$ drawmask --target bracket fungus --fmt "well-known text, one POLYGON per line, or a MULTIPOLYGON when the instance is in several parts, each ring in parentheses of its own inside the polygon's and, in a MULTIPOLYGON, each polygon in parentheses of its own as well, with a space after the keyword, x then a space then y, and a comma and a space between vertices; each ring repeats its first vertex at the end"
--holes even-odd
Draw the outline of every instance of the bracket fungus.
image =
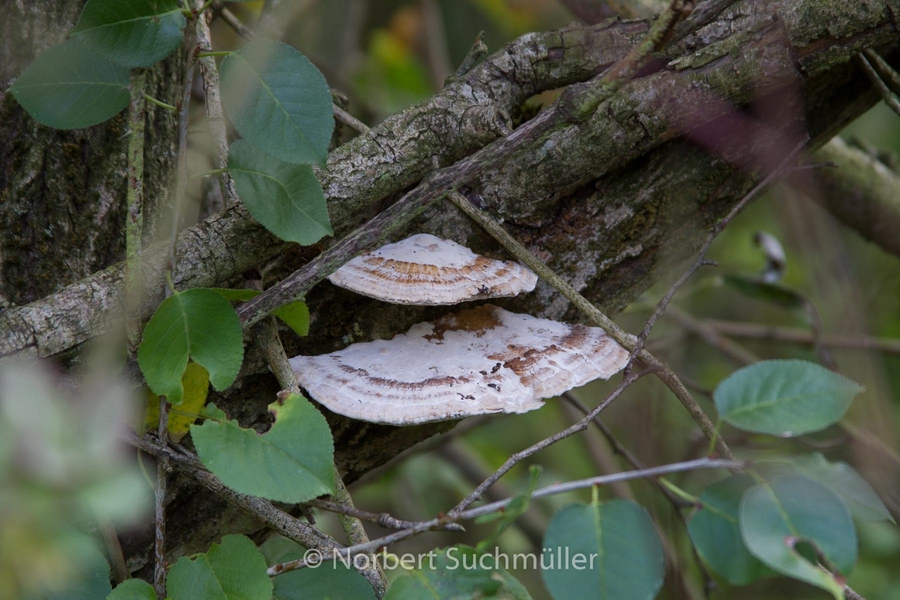
POLYGON ((384 246, 377 250, 357 257, 345 264, 328 278, 333 284, 376 299, 397 304, 422 305, 449 305, 471 300, 512 296, 533 290, 537 282, 537 276, 529 269, 515 262, 496 260, 478 255, 462 245, 427 234, 417 234, 398 242, 384 246))
POLYGON ((474 415, 497 413, 521 413, 540 408, 543 400, 598 378, 607 379, 625 367, 629 353, 598 328, 567 324, 511 312, 487 304, 447 315, 433 322, 420 323, 391 339, 356 344, 328 355, 295 357, 289 360, 300 384, 319 402, 334 412, 359 420, 396 425, 408 425, 456 419, 474 415))

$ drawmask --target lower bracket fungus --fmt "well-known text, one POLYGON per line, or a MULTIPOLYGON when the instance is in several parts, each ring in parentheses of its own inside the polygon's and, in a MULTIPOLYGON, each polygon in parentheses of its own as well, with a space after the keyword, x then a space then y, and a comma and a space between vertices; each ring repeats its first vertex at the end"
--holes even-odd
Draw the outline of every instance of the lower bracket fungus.
POLYGON ((625 367, 629 353, 600 329, 581 325, 572 325, 511 312, 489 304, 444 316, 433 322, 420 323, 391 339, 351 345, 344 350, 321 356, 299 356, 289 360, 300 384, 319 402, 332 411, 359 420, 396 425, 408 425, 457 419, 475 415, 498 413, 522 413, 542 407, 542 401, 598 378, 607 379, 625 367))
POLYGON ((391 303, 415 305, 449 305, 472 300, 512 296, 533 290, 537 282, 537 276, 529 269, 515 262, 496 260, 481 256, 454 242, 426 234, 417 234, 351 260, 328 278, 332 283, 360 294, 391 303))

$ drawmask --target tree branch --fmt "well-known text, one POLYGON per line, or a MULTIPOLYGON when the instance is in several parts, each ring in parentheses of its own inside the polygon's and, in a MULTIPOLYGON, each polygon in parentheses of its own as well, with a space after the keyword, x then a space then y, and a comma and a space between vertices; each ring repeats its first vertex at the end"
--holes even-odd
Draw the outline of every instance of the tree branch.
POLYGON ((849 145, 840 138, 834 138, 820 149, 815 155, 817 159, 833 162, 839 168, 826 170, 817 174, 818 188, 809 191, 811 198, 822 206, 845 225, 855 230, 866 239, 876 244, 887 252, 900 256, 900 176, 875 157, 849 145))
MULTIPOLYGON (((823 77, 843 68, 862 47, 887 45, 898 38, 885 10, 876 6, 847 16, 844 46, 828 33, 825 2, 794 0, 775 27, 761 4, 741 31, 711 37, 706 48, 699 37, 688 35, 676 53, 675 71, 663 70, 638 79, 604 108, 604 113, 579 127, 567 128, 534 143, 496 167, 487 170, 478 182, 488 203, 502 215, 527 220, 555 199, 678 136, 687 124, 697 128, 723 114, 722 100, 741 106, 762 95, 809 82, 810 92, 820 95, 807 98, 814 147, 869 103, 857 103, 849 111, 838 103, 842 89, 813 82, 813 74, 823 77), (554 160, 543 160, 547 148, 554 148, 554 160), (689 44, 694 54, 684 52, 689 44)), ((534 93, 586 79, 615 60, 647 30, 645 24, 625 23, 530 35, 504 49, 428 101, 390 118, 368 135, 360 136, 331 153, 326 170, 320 173, 335 230, 341 235, 354 226, 377 202, 420 180, 433 166, 451 163, 497 137, 505 128, 506 115, 534 93)), ((37 302, 0 314, 0 357, 23 350, 44 357, 65 351, 104 331, 120 297, 122 269, 116 266, 37 302)), ((242 208, 233 208, 184 232, 179 240, 180 266, 174 277, 179 288, 213 285, 257 264, 286 247, 252 221, 242 208)), ((669 190, 694 186, 698 180, 721 200, 746 191, 743 179, 723 187, 722 162, 697 155, 695 166, 668 177, 669 190)), ((608 305, 619 306, 640 291, 652 274, 644 273, 608 297, 608 305)), ((596 264, 640 251, 635 244, 629 248, 582 249, 591 253, 615 251, 609 256, 582 255, 583 263, 596 264)), ((671 239, 653 244, 674 261, 683 251, 684 237, 670 235, 671 239)), ((674 160, 688 160, 688 153, 672 149, 674 160)), ((632 174, 624 170, 614 180, 624 184, 632 174)), ((145 316, 160 297, 152 297, 144 307, 145 316)), ((685 221, 665 224, 685 232, 685 221)), ((646 174, 638 179, 646 186, 646 174)))

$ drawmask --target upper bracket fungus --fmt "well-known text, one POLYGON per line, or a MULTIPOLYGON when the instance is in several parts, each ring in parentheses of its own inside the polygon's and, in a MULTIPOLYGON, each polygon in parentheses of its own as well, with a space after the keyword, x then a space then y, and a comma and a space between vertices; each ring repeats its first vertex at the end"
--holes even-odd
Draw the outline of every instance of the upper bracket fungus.
POLYGON ((533 290, 537 282, 537 276, 529 269, 515 262, 496 260, 477 255, 467 248, 456 243, 427 234, 418 234, 352 259, 328 278, 333 284, 376 299, 398 304, 423 305, 445 305, 480 299, 512 296, 533 290))
POLYGON ((344 350, 321 356, 299 356, 289 360, 299 382, 319 402, 334 412, 359 420, 397 425, 407 425, 448 420, 489 413, 522 413, 541 407, 541 401, 598 378, 606 379, 624 368, 629 353, 598 328, 567 324, 509 312, 493 305, 487 305, 447 315, 433 322, 420 323, 391 339, 351 345, 344 350))

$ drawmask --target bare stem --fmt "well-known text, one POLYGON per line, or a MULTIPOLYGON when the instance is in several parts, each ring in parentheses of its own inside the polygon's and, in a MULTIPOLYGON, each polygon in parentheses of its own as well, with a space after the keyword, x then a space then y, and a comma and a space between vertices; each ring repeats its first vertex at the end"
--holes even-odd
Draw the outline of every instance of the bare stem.
MULTIPOLYGON (((535 491, 531 498, 539 498, 572 491, 607 485, 616 482, 659 477, 673 473, 693 470, 718 468, 729 469, 742 469, 747 464, 739 461, 702 458, 696 460, 601 476, 553 485, 535 491)), ((447 524, 475 518, 504 510, 515 498, 510 498, 454 514, 446 514, 431 520, 418 523, 412 527, 357 546, 353 546, 336 551, 323 553, 321 560, 327 561, 339 558, 345 561, 358 554, 368 554, 427 531, 444 528, 447 524)), ((304 560, 300 560, 274 565, 268 569, 268 575, 275 576, 308 566, 304 560)))
MULTIPOLYGON (((213 164, 216 170, 224 202, 226 208, 237 204, 239 200, 233 179, 227 171, 229 145, 227 139, 227 128, 224 113, 221 102, 219 76, 214 57, 205 56, 198 59, 203 84, 208 124, 215 149, 213 156, 213 164)), ((210 30, 207 21, 207 14, 200 14, 197 19, 196 30, 198 49, 202 52, 211 52, 210 30)), ((195 4, 200 4, 199 0, 195 0, 195 4)))
POLYGON ((186 452, 180 452, 128 431, 125 435, 125 442, 159 459, 163 456, 196 479, 202 486, 225 500, 246 514, 253 517, 283 536, 308 548, 326 549, 342 547, 337 541, 312 526, 293 517, 266 500, 233 491, 212 474, 206 471, 196 456, 186 452))
MULTIPOLYGON (((165 518, 165 503, 169 465, 169 457, 164 453, 157 456, 157 479, 155 493, 155 503, 154 588, 159 600, 166 598, 166 577, 165 536, 166 529, 165 518)), ((158 437, 163 447, 168 441, 168 405, 165 396, 159 396, 159 414, 158 437)))
POLYGON ((146 72, 141 69, 134 69, 131 76, 130 88, 128 162, 127 172, 126 259, 125 291, 126 297, 126 335, 129 353, 135 355, 141 339, 140 314, 142 291, 141 260, 143 225, 143 185, 144 157, 143 153, 145 122, 145 98, 146 72))
POLYGON ((887 106, 898 115, 900 115, 900 100, 891 90, 882 79, 867 58, 863 53, 857 55, 857 60, 860 65, 867 76, 878 91, 887 106))
POLYGON ((510 456, 499 469, 486 479, 452 509, 447 514, 453 516, 458 515, 464 511, 481 497, 483 493, 512 468, 526 458, 560 441, 585 430, 593 419, 605 408, 621 395, 624 390, 648 372, 638 374, 631 374, 625 377, 610 395, 581 420, 567 428, 530 446, 529 447, 510 456))
MULTIPOLYGON (((338 518, 350 545, 360 545, 369 543, 369 538, 360 520, 352 515, 339 513, 338 518)), ((370 561, 367 561, 368 567, 360 571, 373 587, 377 599, 382 599, 387 589, 387 581, 384 573, 373 554, 370 561)), ((337 467, 335 465, 334 472, 335 493, 332 497, 337 503, 348 508, 354 508, 352 498, 339 474, 337 467)))
MULTIPOLYGON (((703 324, 719 334, 742 338, 777 341, 806 345, 813 345, 817 342, 814 332, 798 328, 793 328, 774 326, 756 323, 714 320, 705 320, 703 324)), ((881 351, 887 353, 900 355, 900 339, 882 338, 860 335, 822 334, 820 341, 823 345, 833 348, 839 347, 881 351)))

